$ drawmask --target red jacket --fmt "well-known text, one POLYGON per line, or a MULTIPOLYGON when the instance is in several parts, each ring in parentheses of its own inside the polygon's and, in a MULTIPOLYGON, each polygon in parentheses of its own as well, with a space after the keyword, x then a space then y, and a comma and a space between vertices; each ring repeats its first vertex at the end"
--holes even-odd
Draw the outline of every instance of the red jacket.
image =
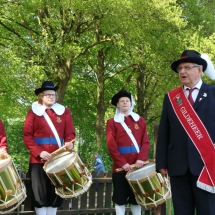
POLYGON ((137 122, 133 120, 134 119, 130 116, 126 117, 124 121, 130 129, 132 132, 140 149, 139 155, 136 151, 133 143, 121 124, 122 123, 115 122, 113 118, 112 118, 107 121, 106 132, 107 146, 110 154, 113 160, 113 167, 112 171, 116 173, 116 168, 120 168, 127 163, 131 165, 131 164, 135 164, 136 160, 141 160, 146 161, 148 158, 148 153, 150 145, 147 133, 146 125, 145 121, 142 116, 137 122))
MULTIPOLYGON (((41 159, 39 155, 42 151, 46 151, 51 153, 59 148, 57 142, 53 133, 51 129, 45 119, 43 115, 41 116, 36 115, 32 110, 29 110, 24 125, 24 135, 23 139, 26 147, 30 150, 30 163, 45 163, 41 159)), ((71 114, 67 107, 62 115, 58 115, 51 109, 46 111, 50 118, 58 133, 60 139, 62 143, 71 141, 71 140, 75 139, 75 131, 71 114)))
POLYGON ((7 139, 6 134, 3 123, 0 119, 0 148, 6 147, 5 148, 7 152, 8 150, 7 139))

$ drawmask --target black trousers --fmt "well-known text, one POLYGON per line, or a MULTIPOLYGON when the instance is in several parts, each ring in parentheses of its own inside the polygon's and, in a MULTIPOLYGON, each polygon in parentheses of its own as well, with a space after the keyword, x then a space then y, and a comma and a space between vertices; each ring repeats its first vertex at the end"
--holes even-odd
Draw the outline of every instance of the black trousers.
POLYGON ((173 203, 174 209, 174 215, 195 215, 193 214, 202 215, 214 215, 215 213, 215 194, 210 193, 201 189, 197 187, 196 183, 197 183, 198 176, 196 176, 192 175, 190 171, 188 170, 186 174, 182 176, 171 176, 170 179, 172 194, 173 203))
POLYGON ((135 205, 137 205, 137 204, 134 193, 133 193, 132 189, 129 184, 126 178, 125 179, 126 173, 113 173, 112 176, 112 180, 114 189, 112 199, 113 202, 119 205, 126 205, 127 203, 135 205))
POLYGON ((33 206, 36 207, 40 208, 43 207, 60 207, 62 204, 63 200, 60 196, 56 195, 55 191, 55 187, 52 185, 50 180, 43 169, 43 164, 30 164, 29 168, 30 170, 30 176, 32 184, 33 202, 33 206))

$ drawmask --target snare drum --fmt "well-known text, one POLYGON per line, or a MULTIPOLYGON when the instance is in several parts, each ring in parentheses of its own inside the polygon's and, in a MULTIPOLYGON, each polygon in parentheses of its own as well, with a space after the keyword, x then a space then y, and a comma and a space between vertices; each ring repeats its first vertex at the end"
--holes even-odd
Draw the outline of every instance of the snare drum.
POLYGON ((133 169, 126 174, 126 178, 130 185, 135 195, 136 200, 139 205, 141 205, 146 208, 156 207, 164 202, 171 197, 171 193, 170 184, 167 178, 162 176, 161 174, 156 172, 155 169, 155 162, 151 160, 150 161, 150 162, 142 167, 142 168, 137 169, 133 169))
POLYGON ((92 176, 91 174, 86 167, 82 162, 80 158, 76 152, 72 150, 68 150, 65 148, 61 148, 52 153, 51 157, 44 165, 44 169, 46 173, 55 187, 56 194, 63 198, 72 198, 77 197, 81 195, 87 191, 90 187, 92 183, 92 176))
POLYGON ((11 158, 12 157, 8 157, 8 158, 0 160, 0 213, 2 214, 7 213, 14 210, 15 209, 24 201, 27 196, 26 194, 26 190, 24 184, 21 179, 17 171, 11 158))

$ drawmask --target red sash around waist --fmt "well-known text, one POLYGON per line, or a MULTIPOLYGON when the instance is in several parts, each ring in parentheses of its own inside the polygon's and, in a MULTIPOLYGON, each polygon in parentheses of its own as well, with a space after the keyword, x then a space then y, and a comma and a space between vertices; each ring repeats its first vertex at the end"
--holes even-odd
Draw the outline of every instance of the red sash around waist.
POLYGON ((215 148, 213 143, 205 127, 187 99, 183 90, 183 87, 178 87, 168 93, 169 98, 174 111, 180 122, 190 138, 198 151, 202 159, 204 166, 200 175, 197 182, 197 187, 212 193, 215 193, 215 148))

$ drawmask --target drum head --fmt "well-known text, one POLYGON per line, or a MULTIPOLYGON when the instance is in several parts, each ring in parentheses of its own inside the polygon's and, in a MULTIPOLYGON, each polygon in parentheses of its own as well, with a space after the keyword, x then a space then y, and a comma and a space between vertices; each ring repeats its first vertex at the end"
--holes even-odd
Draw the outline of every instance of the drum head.
POLYGON ((5 159, 1 159, 0 162, 0 168, 4 167, 7 163, 8 164, 11 159, 9 158, 5 159))
POLYGON ((133 171, 129 172, 127 176, 125 176, 129 179, 127 180, 139 180, 148 176, 154 172, 155 170, 155 163, 153 162, 151 162, 138 169, 136 169, 133 171))
POLYGON ((5 171, 3 170, 7 169, 9 163, 10 166, 12 163, 12 162, 11 158, 6 158, 8 159, 1 159, 0 162, 0 172, 5 171))
POLYGON ((57 155, 50 160, 48 162, 46 168, 46 173, 54 173, 58 172, 71 165, 71 163, 74 163, 77 158, 76 153, 70 151, 66 151, 57 155))

